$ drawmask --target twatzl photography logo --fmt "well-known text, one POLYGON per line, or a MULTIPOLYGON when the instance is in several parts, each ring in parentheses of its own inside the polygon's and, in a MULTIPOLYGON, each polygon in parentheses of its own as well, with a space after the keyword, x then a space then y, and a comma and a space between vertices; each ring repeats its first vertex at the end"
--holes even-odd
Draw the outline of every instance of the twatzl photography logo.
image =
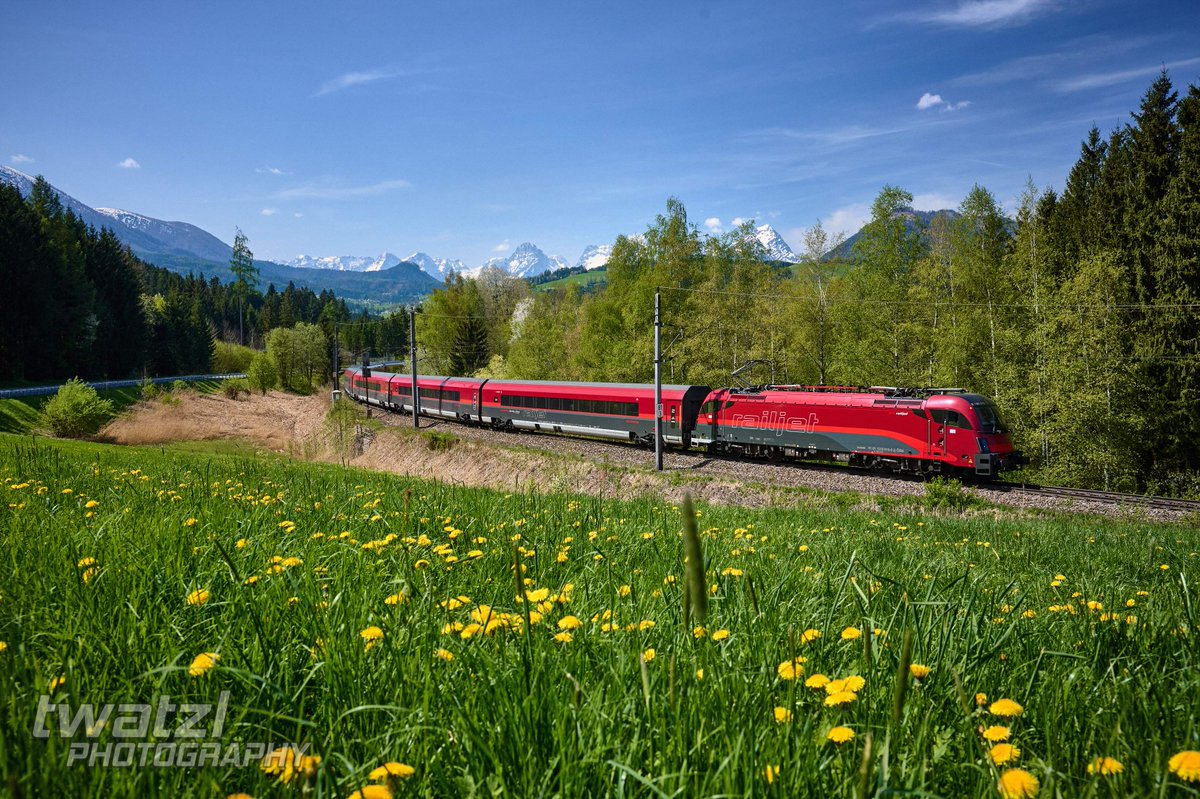
POLYGON ((49 695, 40 695, 32 732, 35 738, 47 739, 53 736, 72 740, 68 752, 68 766, 123 768, 140 767, 174 768, 243 767, 259 763, 273 752, 289 747, 302 757, 310 744, 250 742, 234 741, 222 744, 221 740, 229 707, 228 691, 221 693, 216 703, 174 702, 167 694, 150 703, 83 703, 75 707, 65 703, 52 703, 49 695))

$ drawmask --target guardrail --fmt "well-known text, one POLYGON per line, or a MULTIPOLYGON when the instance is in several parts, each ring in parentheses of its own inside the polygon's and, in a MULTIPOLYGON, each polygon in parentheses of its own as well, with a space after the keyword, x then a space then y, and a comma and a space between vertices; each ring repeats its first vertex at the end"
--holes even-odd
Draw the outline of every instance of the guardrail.
MULTIPOLYGON (((199 382, 241 378, 247 377, 242 373, 223 374, 191 375, 151 378, 150 382, 158 385, 179 382, 199 382)), ((47 396, 56 394, 61 386, 56 385, 16 389, 0 390, 0 399, 9 399, 38 396, 47 396)), ((120 388, 138 387, 144 384, 146 380, 120 380, 114 381, 90 382, 86 384, 99 391, 120 388)))

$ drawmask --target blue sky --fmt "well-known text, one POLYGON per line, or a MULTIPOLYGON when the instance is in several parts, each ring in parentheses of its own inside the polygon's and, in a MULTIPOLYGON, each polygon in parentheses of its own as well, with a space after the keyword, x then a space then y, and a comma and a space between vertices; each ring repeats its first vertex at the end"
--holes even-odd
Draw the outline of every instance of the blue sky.
POLYGON ((1105 132, 1125 123, 1159 69, 1166 66, 1178 90, 1200 81, 1200 2, 1119 2, 1115 0, 952 0, 718 3, 690 2, 470 2, 90 3, 8 0, 0 33, 0 162, 50 181, 82 202, 197 224, 229 243, 240 225, 258 258, 424 252, 476 265, 527 240, 574 263, 584 247, 643 230, 675 195, 698 225, 718 231, 743 218, 772 224, 796 250, 803 230, 821 219, 827 228, 854 232, 883 184, 899 185, 914 194, 917 208, 955 207, 976 182, 1012 209, 1028 180, 1060 188, 1092 123, 1105 132))

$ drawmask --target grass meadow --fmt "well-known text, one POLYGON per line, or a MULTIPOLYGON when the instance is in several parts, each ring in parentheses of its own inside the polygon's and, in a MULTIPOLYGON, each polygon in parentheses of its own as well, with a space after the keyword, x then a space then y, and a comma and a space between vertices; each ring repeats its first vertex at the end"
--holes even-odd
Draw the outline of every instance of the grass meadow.
MULTIPOLYGON (((1200 532, 1186 525, 1135 524, 1080 517, 1011 519, 980 508, 952 516, 907 508, 883 512, 698 507, 695 516, 702 557, 686 560, 683 510, 651 499, 626 503, 586 497, 498 493, 260 456, 40 442, 0 435, 0 759, 10 796, 354 796, 667 797, 730 796, 1200 797, 1200 730, 1200 645, 1195 580, 1200 570, 1200 532), (71 743, 121 740, 113 722, 35 738, 39 700, 76 709, 85 703, 214 703, 230 692, 220 743, 293 741, 308 748, 261 762, 181 768, 91 766, 69 762, 71 743)), ((136 740, 171 741, 168 727, 136 740)))

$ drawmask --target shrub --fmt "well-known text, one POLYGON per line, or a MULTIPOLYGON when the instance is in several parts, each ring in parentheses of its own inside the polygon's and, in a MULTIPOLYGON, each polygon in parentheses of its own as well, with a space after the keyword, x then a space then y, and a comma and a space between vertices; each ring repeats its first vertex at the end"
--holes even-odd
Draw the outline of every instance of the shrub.
POLYGON ((224 380, 220 386, 223 394, 228 398, 235 401, 244 395, 249 395, 250 391, 250 387, 247 379, 236 378, 224 380))
POLYGON ((63 385, 55 396, 46 403, 42 412, 42 422, 55 436, 69 438, 79 438, 94 435, 114 413, 111 400, 101 399, 95 389, 76 378, 63 385))
POLYGON ((925 484, 925 505, 931 509, 964 510, 969 507, 978 506, 983 504, 980 500, 968 492, 958 480, 934 477, 925 484))
POLYGON ((452 434, 433 431, 427 431, 422 434, 426 440, 426 444, 429 450, 434 451, 446 451, 452 449, 458 442, 457 437, 452 434))
POLYGON ((219 374, 238 373, 246 373, 256 352, 253 348, 230 343, 217 341, 215 346, 213 361, 213 371, 219 374))
POLYGON ((267 353, 257 353, 250 362, 247 371, 247 379, 250 389, 264 394, 269 390, 273 389, 279 384, 279 373, 274 361, 267 353))
POLYGON ((151 400, 158 396, 159 392, 158 386, 149 378, 145 378, 142 383, 140 389, 141 396, 143 400, 151 400))

